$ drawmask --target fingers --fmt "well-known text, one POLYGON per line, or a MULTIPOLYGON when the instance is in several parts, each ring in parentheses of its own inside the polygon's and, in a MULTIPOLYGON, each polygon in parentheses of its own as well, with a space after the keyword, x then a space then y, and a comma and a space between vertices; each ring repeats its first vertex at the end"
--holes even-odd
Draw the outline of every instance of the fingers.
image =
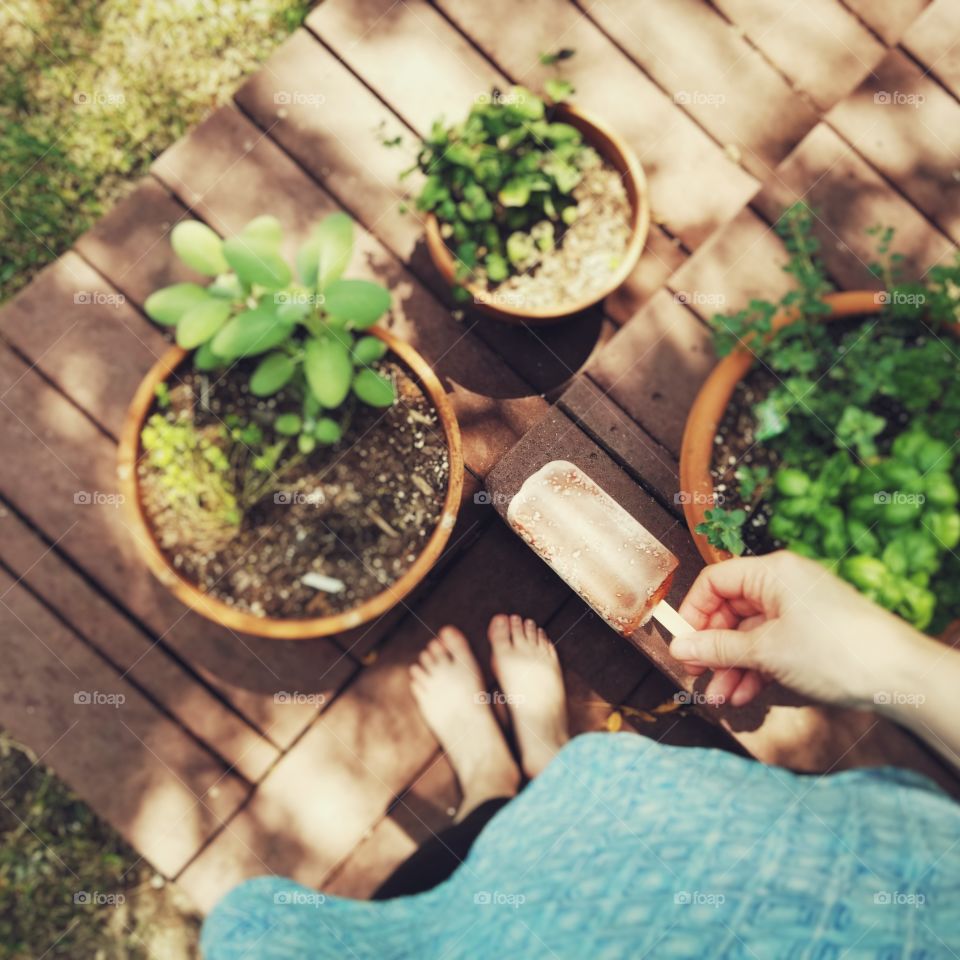
POLYGON ((771 614, 769 607, 773 598, 769 585, 770 577, 764 572, 770 569, 770 558, 749 557, 732 559, 705 567, 698 576, 681 605, 678 612, 697 630, 733 627, 745 616, 761 613, 771 614))
POLYGON ((729 701, 732 706, 737 707, 743 706, 755 698, 762 690, 767 683, 761 674, 753 670, 747 670, 738 686, 731 693, 729 701))
POLYGON ((670 646, 671 655, 676 659, 685 662, 689 661, 696 665, 716 668, 723 667, 760 667, 757 637, 752 631, 711 629, 674 638, 670 646))
POLYGON ((704 692, 705 697, 712 703, 723 704, 729 702, 733 693, 740 685, 744 677, 744 671, 737 668, 721 668, 715 671, 704 692))

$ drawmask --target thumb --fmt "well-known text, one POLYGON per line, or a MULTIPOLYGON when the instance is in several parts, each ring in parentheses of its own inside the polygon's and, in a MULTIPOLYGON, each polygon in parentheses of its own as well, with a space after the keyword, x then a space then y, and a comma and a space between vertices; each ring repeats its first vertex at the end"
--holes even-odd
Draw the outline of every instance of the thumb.
POLYGON ((670 653, 675 659, 683 661, 692 661, 707 667, 760 667, 757 646, 757 636, 751 631, 742 631, 723 629, 710 629, 674 638, 670 646, 670 653))

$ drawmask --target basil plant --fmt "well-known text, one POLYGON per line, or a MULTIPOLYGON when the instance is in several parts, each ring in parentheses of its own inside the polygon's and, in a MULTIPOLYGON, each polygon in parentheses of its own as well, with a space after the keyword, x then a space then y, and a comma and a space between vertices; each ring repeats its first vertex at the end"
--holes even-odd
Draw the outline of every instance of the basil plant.
POLYGON ((249 378, 249 390, 258 397, 270 397, 286 387, 294 387, 302 398, 302 414, 282 413, 273 425, 280 434, 297 437, 301 452, 308 453, 318 444, 335 444, 343 434, 342 422, 332 416, 353 393, 357 400, 374 407, 388 407, 397 399, 393 382, 373 369, 388 349, 382 340, 366 333, 390 308, 390 293, 381 285, 363 280, 342 278, 353 252, 353 221, 344 213, 334 213, 321 221, 298 251, 295 264, 298 280, 281 254, 282 233, 279 221, 269 214, 254 218, 235 236, 223 240, 209 227, 194 219, 178 223, 170 234, 173 250, 190 269, 214 279, 205 287, 193 282, 178 283, 156 291, 146 300, 145 311, 156 323, 175 328, 177 344, 194 352, 195 367, 206 372, 222 369, 244 358, 262 357, 249 378))

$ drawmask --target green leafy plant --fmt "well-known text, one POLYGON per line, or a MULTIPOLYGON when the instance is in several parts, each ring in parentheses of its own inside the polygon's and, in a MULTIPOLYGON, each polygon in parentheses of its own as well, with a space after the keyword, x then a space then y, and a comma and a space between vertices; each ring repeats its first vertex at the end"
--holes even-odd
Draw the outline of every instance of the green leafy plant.
POLYGON ((421 143, 415 168, 427 176, 416 202, 420 210, 434 212, 441 224, 441 231, 457 258, 457 279, 461 282, 482 275, 492 284, 500 283, 513 274, 532 269, 561 239, 564 228, 576 220, 578 205, 573 193, 587 169, 602 162, 594 149, 584 144, 578 130, 569 124, 553 121, 545 101, 519 85, 507 91, 496 90, 475 103, 465 121, 450 126, 436 120, 429 134, 421 143))
POLYGON ((375 407, 389 407, 396 399, 394 384, 375 369, 387 350, 384 341, 366 332, 390 309, 390 292, 371 281, 342 278, 353 252, 353 223, 347 215, 338 212, 319 222, 296 256, 297 281, 281 253, 282 229, 274 216, 257 216, 238 235, 222 240, 211 228, 197 221, 181 221, 171 233, 171 245, 184 264, 213 280, 205 287, 194 283, 178 283, 155 292, 146 301, 145 310, 156 323, 175 328, 177 344, 195 351, 194 364, 202 371, 219 370, 246 358, 262 357, 248 380, 252 394, 269 398, 285 388, 301 398, 302 412, 278 417, 274 427, 282 436, 296 436, 300 451, 306 455, 318 444, 334 444, 340 440, 350 417, 349 397, 375 407))
POLYGON ((772 384, 751 410, 755 437, 769 463, 736 469, 741 509, 713 509, 698 529, 714 545, 741 554, 744 528, 757 515, 772 546, 782 546, 819 560, 887 608, 895 611, 921 629, 943 627, 946 618, 960 614, 955 548, 960 544, 960 471, 954 451, 960 423, 960 353, 944 328, 957 323, 960 310, 960 260, 931 269, 921 284, 902 278, 903 257, 891 252, 892 229, 873 228, 879 246, 873 271, 889 285, 877 298, 877 313, 855 325, 823 324, 823 296, 831 288, 816 253, 811 211, 800 204, 788 211, 777 225, 791 255, 786 268, 798 285, 778 302, 752 301, 745 310, 713 319, 718 353, 747 344, 757 358, 753 370, 772 384), (772 319, 784 310, 794 310, 796 322, 776 330, 772 319))

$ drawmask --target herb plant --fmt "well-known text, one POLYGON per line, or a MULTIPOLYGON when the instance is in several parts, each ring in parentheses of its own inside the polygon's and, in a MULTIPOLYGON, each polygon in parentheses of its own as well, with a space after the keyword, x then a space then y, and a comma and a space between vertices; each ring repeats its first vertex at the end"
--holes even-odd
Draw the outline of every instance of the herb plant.
MULTIPOLYGON (((519 85, 507 91, 496 90, 475 104, 464 122, 448 126, 438 119, 421 144, 415 167, 427 176, 417 199, 417 208, 436 214, 444 237, 457 256, 457 280, 462 282, 482 274, 490 284, 498 284, 512 275, 532 269, 560 240, 564 229, 577 218, 577 202, 573 194, 587 169, 602 162, 594 149, 584 144, 578 130, 569 124, 553 121, 543 100, 519 85)), ((556 86, 555 93, 563 96, 569 89, 556 86)), ((552 56, 562 59, 564 50, 552 56)))
POLYGON ((960 426, 960 349, 947 328, 957 323, 960 310, 960 261, 931 269, 922 284, 901 279, 902 257, 890 253, 892 230, 877 228, 878 260, 872 269, 888 286, 877 298, 877 314, 857 324, 821 323, 827 308, 822 299, 831 287, 817 258, 811 211, 800 204, 787 212, 778 227, 791 255, 786 270, 797 280, 797 286, 779 302, 753 301, 743 311, 714 318, 715 344, 721 355, 744 343, 757 357, 752 373, 771 385, 752 409, 755 441, 761 445, 764 464, 740 465, 735 474, 740 505, 712 509, 697 530, 715 545, 742 554, 750 530, 773 547, 781 546, 822 561, 879 603, 921 628, 938 628, 960 613, 960 563, 955 552, 960 542, 960 464, 956 455, 960 426), (796 312, 796 322, 775 330, 772 320, 785 309, 796 312))
POLYGON ((342 278, 353 251, 353 223, 346 214, 336 213, 319 222, 296 256, 297 280, 281 254, 282 230, 274 216, 257 216, 238 235, 224 240, 200 221, 181 221, 171 233, 171 243, 179 258, 192 269, 213 279, 206 287, 193 283, 178 283, 155 292, 146 301, 145 310, 156 323, 176 328, 176 343, 195 352, 194 362, 199 371, 219 371, 245 358, 262 357, 249 379, 249 390, 258 397, 270 397, 284 389, 301 398, 302 412, 278 415, 273 427, 280 436, 295 436, 301 453, 308 454, 319 444, 333 444, 340 441, 350 413, 348 397, 375 407, 389 407, 395 400, 394 384, 374 368, 387 350, 383 340, 365 333, 390 307, 390 292, 374 282, 342 278))

